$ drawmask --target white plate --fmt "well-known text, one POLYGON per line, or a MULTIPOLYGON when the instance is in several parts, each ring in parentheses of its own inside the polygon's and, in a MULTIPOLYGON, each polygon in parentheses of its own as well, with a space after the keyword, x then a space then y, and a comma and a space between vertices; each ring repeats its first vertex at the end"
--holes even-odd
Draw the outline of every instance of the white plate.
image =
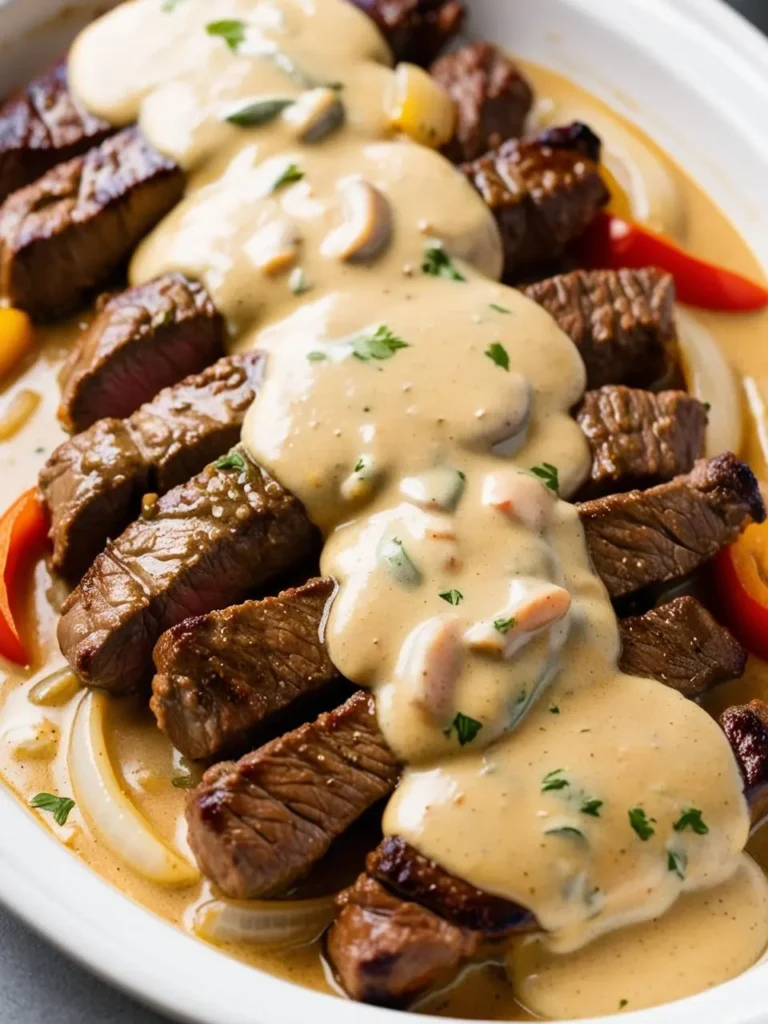
MULTIPOLYGON (((471 0, 473 34, 506 43, 511 50, 571 76, 643 125, 721 204, 768 269, 768 42, 716 0, 471 0)), ((203 1024, 368 1024, 395 1024, 402 1016, 313 993, 237 963, 162 922, 98 878, 38 824, 10 794, 0 790, 0 898, 31 925, 95 972, 170 1015, 203 1024)), ((61 48, 77 17, 98 3, 67 0, 0 0, 0 94, 61 48)), ((711 992, 665 1007, 609 1019, 657 1024, 768 1024, 768 963, 711 992)), ((440 1018, 419 1018, 427 1024, 440 1018)))

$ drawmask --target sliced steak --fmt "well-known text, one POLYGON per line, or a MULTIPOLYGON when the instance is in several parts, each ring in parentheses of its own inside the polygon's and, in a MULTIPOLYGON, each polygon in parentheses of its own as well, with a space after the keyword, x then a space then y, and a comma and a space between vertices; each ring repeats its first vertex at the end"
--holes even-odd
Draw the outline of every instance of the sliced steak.
POLYGON ((104 417, 125 418, 154 397, 163 388, 175 384, 189 374, 199 373, 224 354, 224 323, 202 285, 174 273, 107 298, 89 329, 77 343, 62 373, 62 398, 58 414, 65 428, 71 431, 82 431, 104 417))
POLYGON ((720 717, 720 723, 731 745, 744 780, 746 796, 750 804, 751 817, 754 824, 760 824, 768 813, 768 704, 760 700, 754 700, 745 705, 728 708, 720 717))
POLYGON ((238 442, 246 412, 253 400, 264 368, 262 355, 254 352, 224 358, 203 372, 165 390, 126 420, 103 419, 57 448, 40 473, 40 488, 51 515, 52 568, 70 582, 77 582, 110 538, 116 538, 139 513, 143 496, 151 492, 162 494, 187 480, 238 442))
POLYGON ((568 243, 583 233, 598 212, 609 200, 609 194, 601 176, 598 164, 578 148, 555 148, 535 138, 509 140, 500 147, 472 162, 463 164, 461 169, 492 211, 500 229, 504 250, 504 275, 507 280, 514 281, 533 266, 557 259, 563 254, 568 243))
POLYGON ((696 460, 704 455, 707 411, 703 403, 681 391, 667 391, 656 393, 620 386, 609 385, 586 393, 575 417, 587 438, 592 456, 591 476, 580 496, 586 498, 637 488, 647 488, 691 471, 696 460))
POLYGON ((237 448, 229 459, 208 467, 199 475, 153 502, 145 502, 143 515, 99 555, 83 579, 64 604, 58 630, 59 647, 82 682, 117 692, 131 692, 149 683, 152 675, 152 652, 160 634, 188 617, 241 601, 262 583, 298 565, 318 547, 318 537, 300 502, 251 462, 243 450, 237 448))
POLYGON ((462 967, 476 956, 481 948, 482 936, 469 930, 458 927, 415 903, 406 901, 392 894, 374 879, 363 873, 353 886, 341 892, 337 898, 338 915, 326 936, 325 945, 327 955, 344 990, 351 998, 361 1002, 391 1006, 406 1006, 424 992, 442 987, 451 981, 462 967))
POLYGON ((261 601, 252 601, 180 623, 162 636, 153 653, 156 669, 151 706, 159 725, 177 749, 191 759, 208 759, 229 749, 242 748, 250 735, 293 705, 338 681, 340 676, 331 661, 323 640, 323 628, 328 606, 337 588, 331 579, 313 579, 306 584, 261 601))
POLYGON ((526 119, 533 103, 533 91, 526 78, 506 53, 490 43, 474 43, 442 56, 431 68, 431 74, 450 94, 455 101, 457 113, 457 124, 454 137, 444 150, 445 155, 456 164, 474 160, 508 140, 522 135, 526 119))
POLYGON ((114 131, 111 125, 88 113, 70 93, 66 61, 62 61, 49 72, 35 79, 23 90, 10 97, 0 108, 0 203, 12 192, 34 181, 55 165, 68 160, 99 144, 114 131))
POLYGON ((11 304, 25 310, 38 319, 55 318, 73 311, 124 263, 138 242, 180 199, 184 189, 184 175, 180 168, 153 149, 135 126, 110 137, 86 154, 54 167, 34 183, 12 194, 0 208, 0 295, 11 304))
POLYGON ((734 540, 752 522, 763 522, 766 510, 753 472, 729 453, 708 461, 700 460, 691 473, 646 491, 633 491, 578 504, 579 512, 594 565, 613 599, 653 584, 679 578, 693 571, 734 540))
POLYGON ((719 624, 701 603, 691 596, 683 596, 649 611, 645 615, 619 620, 622 643, 621 669, 628 674, 654 679, 666 684, 691 699, 699 699, 715 685, 742 677, 746 666, 747 653, 727 630, 719 624))
POLYGON ((679 356, 674 318, 675 286, 671 276, 654 268, 637 270, 595 271, 581 270, 547 279, 525 287, 525 294, 548 311, 578 348, 586 366, 588 387, 595 390, 609 384, 650 387, 674 375, 679 365, 679 356))
POLYGON ((302 876, 326 853, 332 842, 368 809, 394 789, 401 767, 379 731, 373 695, 359 691, 340 707, 276 739, 234 763, 221 763, 207 772, 198 788, 190 794, 187 809, 190 845, 204 873, 230 897, 245 899, 281 892, 302 876))
POLYGON ((428 66, 439 53, 461 30, 466 14, 465 6, 461 0, 352 0, 355 4, 373 19, 389 44, 396 59, 428 66))

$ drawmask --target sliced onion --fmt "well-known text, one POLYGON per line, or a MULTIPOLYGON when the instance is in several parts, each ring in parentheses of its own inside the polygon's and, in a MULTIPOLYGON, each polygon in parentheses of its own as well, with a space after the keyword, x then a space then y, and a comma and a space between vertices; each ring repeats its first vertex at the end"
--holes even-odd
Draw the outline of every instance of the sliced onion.
POLYGON ((105 740, 104 721, 107 697, 93 691, 85 695, 76 712, 70 738, 68 764, 77 804, 91 829, 112 853, 140 875, 151 881, 167 885, 180 886, 191 884, 199 878, 199 872, 162 839, 154 831, 123 791, 113 768, 105 740))
POLYGON ((754 422, 764 459, 768 464, 768 379, 748 377, 744 381, 744 388, 752 418, 754 422))
POLYGON ((706 456, 712 457, 726 451, 740 453, 743 441, 742 399, 737 375, 725 356, 714 335, 687 312, 678 309, 676 313, 679 338, 689 388, 696 397, 710 405, 706 447, 706 456))
POLYGON ((197 936, 211 943, 219 944, 236 942, 266 947, 274 950, 309 944, 319 938, 331 922, 334 915, 334 897, 327 897, 296 901, 240 901, 214 900, 204 903, 196 911, 191 928, 197 936))

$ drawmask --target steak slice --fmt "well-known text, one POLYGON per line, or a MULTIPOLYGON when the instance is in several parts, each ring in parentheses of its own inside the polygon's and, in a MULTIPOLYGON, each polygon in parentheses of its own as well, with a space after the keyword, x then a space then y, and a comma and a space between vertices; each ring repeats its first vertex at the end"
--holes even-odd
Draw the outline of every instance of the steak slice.
POLYGON ((35 79, 23 90, 8 98, 0 108, 0 203, 11 193, 31 183, 55 165, 68 160, 99 144, 115 130, 110 124, 88 113, 70 93, 65 59, 47 73, 35 79))
POLYGON ((202 373, 189 378, 164 391, 126 420, 103 419, 58 447, 40 473, 40 488, 51 515, 52 568, 67 580, 77 582, 110 538, 116 538, 140 512, 142 497, 149 492, 164 493, 198 473, 213 460, 237 443, 247 410, 254 399, 264 366, 261 354, 253 352, 222 359, 202 373))
POLYGON ((357 6, 373 19, 388 43, 397 61, 405 61, 428 66, 438 54, 461 30, 466 16, 466 11, 462 0, 352 0, 357 6))
POLYGON ((450 94, 455 101, 457 113, 457 124, 454 137, 443 151, 452 162, 459 163, 474 160, 508 140, 522 135, 526 119, 533 103, 533 91, 526 78, 506 53, 489 43, 474 43, 447 54, 432 65, 431 74, 450 94))
POLYGON ((719 721, 731 745, 745 783, 745 792, 749 802, 752 820, 755 825, 761 823, 768 813, 768 704, 760 700, 753 700, 746 705, 734 706, 723 712, 719 721))
POLYGON ((70 431, 83 431, 103 417, 125 418, 155 396, 163 388, 175 384, 187 375, 200 372, 224 354, 224 323, 202 285, 175 273, 107 298, 89 329, 78 341, 62 373, 62 399, 58 414, 63 426, 70 431))
POLYGON ((691 473, 648 490, 614 495, 579 504, 578 509, 594 565, 613 599, 650 585, 682 577, 696 569, 737 537, 752 522, 763 522, 765 510, 758 484, 751 470, 730 453, 708 460, 700 460, 691 473))
POLYGON ((325 939, 326 953, 342 987, 351 998, 361 1002, 389 1006, 406 1006, 424 992, 441 987, 451 981, 462 967, 476 956, 481 947, 482 936, 453 924, 415 903, 406 901, 392 894, 374 879, 363 873, 351 887, 341 892, 337 898, 337 915, 325 939))
POLYGON ((155 501, 145 503, 142 516, 100 554, 63 606, 58 632, 59 646, 75 672, 87 684, 122 693, 135 691, 152 680, 151 653, 161 633, 185 619, 242 600, 260 584, 299 564, 315 550, 319 539, 300 502, 255 465, 240 448, 235 450, 228 459, 207 467, 203 472, 155 501))
POLYGON ((622 643, 621 669, 628 674, 658 680, 692 699, 700 698, 715 685, 742 677, 746 666, 747 653, 730 633, 718 623, 702 604, 691 596, 683 596, 651 610, 642 616, 627 618, 619 621, 622 643))
POLYGON ((324 620, 337 586, 331 579, 314 579, 302 586, 261 601, 252 601, 180 623, 162 636, 153 653, 156 669, 151 706, 160 727, 177 749, 190 759, 209 759, 228 749, 243 747, 249 735, 294 704, 339 680, 339 674, 332 663, 323 640, 324 620))
POLYGON ((578 348, 586 366, 588 387, 595 390, 609 384, 648 387, 673 376, 680 363, 674 319, 675 286, 671 276, 654 268, 637 270, 579 270, 528 285, 523 290, 526 295, 549 312, 578 348))
POLYGON ((228 897, 247 899, 281 892, 302 876, 326 853, 332 842, 368 809, 394 789, 401 767, 379 731, 373 695, 360 691, 337 708, 263 746, 234 763, 221 763, 208 771, 199 787, 190 794, 187 806, 190 845, 202 870, 228 897))
POLYGON ((504 249, 504 279, 515 281, 533 266, 555 260, 563 254, 567 245, 582 233, 609 199, 609 194, 601 176, 598 163, 585 154, 579 142, 573 149, 554 147, 536 138, 507 140, 500 147, 472 162, 463 164, 461 170, 492 211, 499 227, 504 249))
POLYGON ((185 179, 180 168, 153 149, 135 126, 106 139, 98 147, 55 167, 32 184, 12 194, 0 208, 0 294, 11 304, 27 311, 37 319, 57 318, 76 310, 93 291, 124 263, 138 242, 182 197, 185 179))
POLYGON ((703 403, 681 391, 667 391, 656 393, 619 386, 610 385, 587 393, 576 411, 576 419, 587 438, 592 456, 591 476, 580 495, 585 498, 637 488, 647 488, 691 471, 696 461, 704 454, 707 412, 703 403))

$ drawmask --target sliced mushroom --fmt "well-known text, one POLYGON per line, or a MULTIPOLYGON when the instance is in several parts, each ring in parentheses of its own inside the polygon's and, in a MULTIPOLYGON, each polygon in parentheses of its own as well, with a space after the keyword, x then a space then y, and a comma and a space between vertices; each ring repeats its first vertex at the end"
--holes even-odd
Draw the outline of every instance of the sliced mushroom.
POLYGON ((400 484, 400 491, 403 496, 418 506, 425 509, 439 509, 451 512, 456 506, 463 493, 465 482, 463 474, 457 470, 445 467, 436 467, 414 477, 405 477, 400 484))
POLYGON ((461 638, 462 623, 458 617, 438 617, 428 620, 415 629, 407 639, 399 656, 396 672, 408 685, 412 701, 420 707, 437 723, 446 724, 450 721, 454 710, 455 687, 463 668, 465 653, 461 638))
POLYGON ((322 251, 325 256, 353 263, 368 262, 377 258, 389 246, 392 237, 393 223, 392 211, 388 199, 375 187, 363 179, 356 178, 347 180, 341 184, 343 223, 329 234, 323 242, 322 251))
POLYGON ((286 120, 294 125, 301 141, 310 144, 320 142, 344 124, 346 113, 343 102, 336 91, 327 87, 318 87, 303 93, 286 114, 286 120))
POLYGON ((530 474, 512 469, 505 469, 490 474, 483 480, 482 500, 484 505, 499 510, 512 520, 518 522, 539 535, 550 525, 557 496, 542 481, 530 474))
POLYGON ((553 627, 567 615, 572 604, 570 593, 560 586, 535 580, 513 580, 510 589, 510 598, 505 608, 499 610, 492 619, 474 623, 464 634, 465 641, 470 649, 480 653, 495 654, 509 660, 536 635, 543 630, 553 627))

